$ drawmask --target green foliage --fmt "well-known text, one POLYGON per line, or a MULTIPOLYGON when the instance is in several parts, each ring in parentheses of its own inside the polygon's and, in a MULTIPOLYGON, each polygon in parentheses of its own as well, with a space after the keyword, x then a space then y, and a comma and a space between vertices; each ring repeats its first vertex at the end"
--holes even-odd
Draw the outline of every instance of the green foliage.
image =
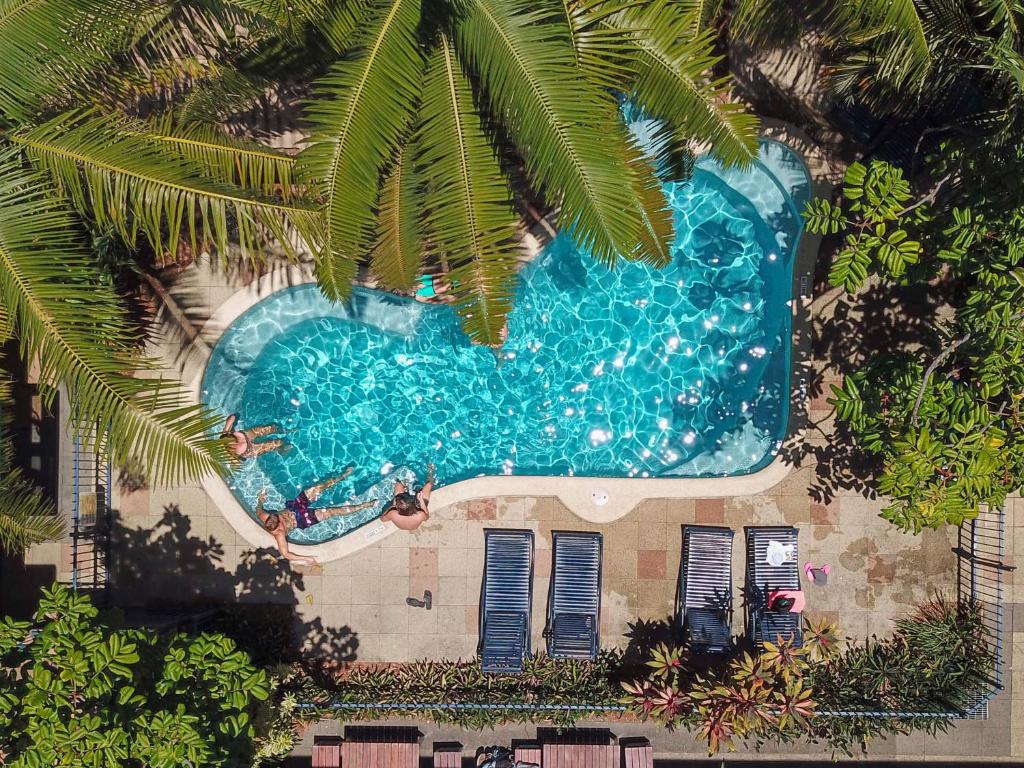
MULTIPOLYGON (((938 185, 917 206, 913 223, 897 210, 908 202, 906 189, 890 181, 874 185, 875 193, 858 180, 871 176, 858 169, 854 186, 864 191, 855 198, 860 217, 893 217, 896 228, 881 238, 866 233, 865 219, 843 218, 848 243, 833 266, 834 283, 859 288, 872 266, 890 277, 901 277, 907 264, 917 261, 915 238, 926 244, 929 270, 940 271, 960 285, 962 298, 953 309, 952 322, 934 328, 934 352, 901 352, 882 355, 847 377, 830 399, 840 419, 848 424, 860 448, 880 459, 882 467, 875 479, 877 490, 892 499, 881 515, 902 530, 915 532, 973 519, 981 505, 998 506, 1024 482, 1024 310, 1024 220, 1018 192, 1001 194, 999 158, 980 160, 952 150, 934 172, 957 181, 944 213, 938 185), (908 242, 915 246, 913 259, 904 258, 908 242)), ((820 202, 813 207, 817 231, 824 231, 831 220, 820 202)), ((1001 158, 1010 169, 1024 167, 1018 155, 1001 158)))
POLYGON ((9 383, 0 377, 0 550, 14 554, 24 550, 33 544, 58 538, 65 532, 63 518, 57 516, 55 508, 14 466, 13 444, 8 431, 9 424, 8 411, 10 392, 9 383))
POLYGON ((619 98, 625 94, 643 111, 663 123, 663 167, 681 166, 693 139, 709 142, 713 153, 729 164, 749 162, 756 151, 756 119, 729 98, 729 79, 714 77, 713 35, 706 28, 712 14, 666 0, 624 3, 617 0, 539 5, 521 0, 422 3, 417 0, 377 0, 310 11, 307 36, 327 40, 322 62, 328 72, 316 82, 307 111, 314 139, 298 158, 298 176, 319 193, 327 224, 318 259, 318 276, 329 296, 345 296, 359 265, 371 251, 370 267, 384 285, 407 289, 426 260, 452 265, 452 295, 469 334, 477 341, 496 344, 510 308, 517 254, 513 245, 519 218, 510 203, 524 184, 558 211, 558 222, 604 264, 631 257, 666 264, 672 235, 671 220, 652 163, 641 153, 619 118, 619 98))
POLYGON ((906 229, 912 220, 906 206, 911 197, 910 188, 901 171, 888 163, 874 161, 868 166, 855 162, 847 169, 844 179, 842 205, 835 205, 821 198, 808 201, 803 214, 808 230, 820 234, 834 234, 847 230, 843 245, 835 256, 829 275, 830 284, 855 291, 862 287, 873 269, 880 266, 884 274, 894 278, 903 276, 908 266, 917 263, 921 249, 920 243, 912 239, 906 229))
POLYGON ((327 688, 319 688, 306 676, 295 673, 281 691, 302 694, 300 698, 318 704, 320 715, 370 720, 401 716, 424 718, 436 723, 479 729, 512 722, 551 722, 561 726, 570 726, 578 719, 601 712, 603 707, 615 706, 619 694, 613 678, 620 661, 617 655, 606 652, 595 662, 553 659, 541 654, 527 660, 522 674, 489 674, 482 671, 478 661, 419 661, 407 664, 354 666, 327 688), (479 704, 496 705, 485 709, 453 709, 440 706, 398 707, 412 704, 479 704), (358 709, 329 709, 329 703, 373 705, 358 709), (565 709, 543 708, 539 705, 566 705, 565 709), (568 705, 582 708, 569 709, 568 705))
POLYGON ((725 748, 732 750, 737 739, 757 745, 767 742, 786 743, 808 733, 817 705, 810 679, 810 659, 830 659, 837 651, 834 626, 825 621, 807 625, 815 641, 806 649, 795 648, 790 641, 779 638, 757 654, 746 653, 698 673, 684 663, 686 653, 683 649, 661 645, 653 649, 647 677, 621 683, 626 695, 621 699, 641 720, 652 719, 670 728, 684 727, 692 729, 708 744, 709 754, 715 754, 725 748))
POLYGON ((219 766, 238 765, 248 760, 255 731, 253 721, 257 702, 267 700, 270 690, 266 673, 253 667, 248 657, 221 635, 163 637, 142 630, 115 630, 101 623, 89 599, 57 586, 46 591, 32 622, 17 622, 7 617, 0 625, 0 749, 6 765, 21 768, 63 765, 101 765, 105 768, 196 765, 219 766))
POLYGON ((883 639, 872 637, 813 667, 810 674, 821 712, 811 721, 811 737, 849 754, 856 748, 865 749, 871 738, 920 730, 931 734, 949 728, 954 717, 942 713, 965 711, 973 693, 981 689, 994 664, 994 655, 984 636, 981 607, 965 602, 948 601, 938 597, 918 608, 915 613, 898 621, 895 633, 883 639), (850 714, 863 711, 921 713, 917 716, 889 717, 867 717, 850 714))
POLYGON ((121 464, 136 460, 155 481, 178 482, 226 468, 226 452, 220 442, 207 437, 214 420, 205 408, 193 406, 180 386, 155 374, 158 363, 139 354, 140 337, 99 262, 88 255, 87 231, 113 231, 134 246, 139 233, 160 256, 189 242, 193 252, 212 247, 224 258, 235 246, 252 259, 270 238, 288 247, 297 233, 315 239, 314 211, 290 190, 292 160, 253 143, 236 140, 206 126, 189 128, 161 113, 161 96, 221 61, 220 50, 236 49, 236 22, 258 37, 272 23, 221 3, 197 4, 143 0, 3 0, 0 6, 0 302, 7 314, 0 340, 16 339, 22 359, 40 361, 42 394, 49 403, 60 386, 67 390, 71 427, 121 464), (215 10, 223 15, 222 24, 210 23, 215 10))

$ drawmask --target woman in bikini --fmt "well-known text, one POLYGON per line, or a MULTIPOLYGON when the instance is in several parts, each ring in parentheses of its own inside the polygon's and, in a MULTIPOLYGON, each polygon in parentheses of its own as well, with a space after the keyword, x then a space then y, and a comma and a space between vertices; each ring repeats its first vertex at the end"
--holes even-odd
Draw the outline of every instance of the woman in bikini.
POLYGON ((275 433, 282 433, 283 431, 278 425, 272 424, 255 427, 246 430, 236 429, 238 418, 237 414, 232 414, 227 419, 221 434, 222 439, 231 439, 229 449, 240 460, 251 459, 269 451, 280 450, 285 446, 285 440, 278 438, 258 443, 254 442, 259 438, 275 433))
POLYGON ((378 502, 372 500, 352 505, 341 505, 315 508, 311 506, 323 493, 349 476, 354 469, 350 467, 343 473, 304 490, 294 499, 287 501, 284 510, 265 511, 266 491, 261 489, 258 498, 258 503, 255 511, 265 530, 273 536, 281 554, 285 559, 312 565, 317 563, 316 558, 292 554, 289 549, 287 538, 288 533, 296 528, 303 530, 323 522, 331 517, 352 514, 373 506, 378 502))

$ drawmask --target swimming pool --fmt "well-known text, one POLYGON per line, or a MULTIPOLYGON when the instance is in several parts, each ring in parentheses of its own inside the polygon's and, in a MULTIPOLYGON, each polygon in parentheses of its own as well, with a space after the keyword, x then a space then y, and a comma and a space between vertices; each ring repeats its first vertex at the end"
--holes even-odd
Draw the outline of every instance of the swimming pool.
POLYGON ((559 237, 522 271, 506 344, 498 351, 469 344, 449 307, 425 305, 377 291, 356 288, 350 300, 334 306, 311 284, 272 294, 229 325, 213 352, 201 384, 204 401, 225 413, 238 412, 242 426, 276 423, 289 431, 290 451, 247 462, 229 481, 236 497, 250 511, 261 488, 268 488, 268 507, 275 508, 300 490, 351 465, 356 471, 318 503, 379 499, 377 507, 291 534, 293 542, 309 544, 336 538, 375 517, 397 479, 423 478, 427 463, 435 463, 441 485, 486 474, 703 477, 748 474, 770 463, 785 433, 788 414, 792 254, 801 231, 797 208, 810 190, 800 159, 782 145, 767 143, 756 166, 740 173, 702 159, 688 183, 666 185, 676 227, 673 263, 660 271, 639 263, 608 270, 581 253, 567 237, 559 237))

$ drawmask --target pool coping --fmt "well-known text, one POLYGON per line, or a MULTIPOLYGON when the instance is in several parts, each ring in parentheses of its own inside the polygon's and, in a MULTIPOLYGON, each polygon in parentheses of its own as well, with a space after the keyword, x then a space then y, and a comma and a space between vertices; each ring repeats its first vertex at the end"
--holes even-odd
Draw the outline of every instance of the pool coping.
MULTIPOLYGON (((691 478, 658 477, 654 478, 505 475, 475 477, 437 488, 432 494, 431 506, 436 509, 483 497, 506 496, 555 497, 581 519, 594 524, 606 524, 626 516, 642 501, 652 498, 683 499, 757 495, 780 483, 795 468, 779 454, 767 467, 749 474, 725 477, 691 478)), ((193 345, 183 367, 185 385, 194 402, 200 402, 201 383, 209 357, 216 342, 232 322, 257 303, 283 288, 312 283, 316 280, 308 271, 294 265, 286 265, 271 272, 237 291, 214 311, 202 330, 203 343, 193 345)), ((200 482, 203 489, 238 534, 254 547, 275 547, 274 538, 262 529, 237 500, 223 478, 216 475, 206 475, 200 482)), ((289 544, 295 554, 314 556, 322 562, 338 559, 367 547, 399 531, 393 524, 376 519, 337 539, 314 545, 289 544)))

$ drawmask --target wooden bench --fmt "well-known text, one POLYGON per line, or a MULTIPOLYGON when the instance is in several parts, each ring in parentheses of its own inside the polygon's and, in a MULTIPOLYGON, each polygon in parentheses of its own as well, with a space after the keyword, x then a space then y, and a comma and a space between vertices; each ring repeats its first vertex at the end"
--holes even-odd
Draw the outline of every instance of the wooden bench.
POLYGON ((312 768, 339 768, 341 757, 341 740, 337 737, 327 737, 315 736, 312 751, 312 768))
POLYGON ((647 739, 635 739, 623 744, 625 763, 624 768, 653 768, 654 764, 653 759, 653 749, 647 739))
POLYGON ((619 745, 607 744, 568 743, 560 744, 543 744, 541 762, 542 768, 620 768, 621 764, 620 751, 619 745))
POLYGON ((527 763, 532 763, 538 765, 542 765, 542 751, 540 746, 533 744, 526 744, 528 745, 516 746, 514 750, 514 760, 527 763))
POLYGON ((350 727, 345 728, 345 739, 341 746, 342 768, 419 768, 419 735, 416 729, 393 727, 350 727))
POLYGON ((433 764, 434 768, 462 768, 462 751, 461 744, 453 743, 435 743, 433 749, 433 764))

